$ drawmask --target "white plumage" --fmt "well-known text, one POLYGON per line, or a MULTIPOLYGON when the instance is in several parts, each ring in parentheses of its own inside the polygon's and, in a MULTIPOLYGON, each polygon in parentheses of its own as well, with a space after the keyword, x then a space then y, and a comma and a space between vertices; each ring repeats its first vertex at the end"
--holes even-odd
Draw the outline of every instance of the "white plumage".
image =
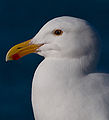
POLYGON ((39 48, 38 53, 39 54, 45 57, 45 58, 38 67, 34 75, 32 87, 32 102, 35 120, 109 120, 109 87, 107 83, 109 83, 109 75, 101 73, 94 73, 99 56, 99 38, 97 34, 93 28, 84 20, 72 17, 59 17, 52 20, 45 24, 35 37, 33 38, 32 43, 37 44, 45 44, 39 48), (60 35, 55 35, 53 30, 61 30, 63 33, 60 35))

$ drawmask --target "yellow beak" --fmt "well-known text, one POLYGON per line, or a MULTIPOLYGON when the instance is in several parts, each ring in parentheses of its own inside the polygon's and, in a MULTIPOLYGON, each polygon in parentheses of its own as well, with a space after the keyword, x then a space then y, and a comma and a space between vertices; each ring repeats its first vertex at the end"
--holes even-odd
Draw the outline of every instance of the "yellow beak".
POLYGON ((26 40, 28 41, 23 42, 12 47, 8 52, 6 56, 6 61, 13 60, 17 60, 26 55, 32 53, 38 52, 37 49, 44 44, 33 44, 29 43, 32 41, 30 40, 26 40))

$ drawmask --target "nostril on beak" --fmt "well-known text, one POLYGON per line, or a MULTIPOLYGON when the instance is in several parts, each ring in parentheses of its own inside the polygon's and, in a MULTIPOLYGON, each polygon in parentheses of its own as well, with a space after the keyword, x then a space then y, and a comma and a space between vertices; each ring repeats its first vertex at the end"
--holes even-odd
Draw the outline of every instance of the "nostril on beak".
POLYGON ((19 47, 16 49, 21 49, 23 47, 19 47))

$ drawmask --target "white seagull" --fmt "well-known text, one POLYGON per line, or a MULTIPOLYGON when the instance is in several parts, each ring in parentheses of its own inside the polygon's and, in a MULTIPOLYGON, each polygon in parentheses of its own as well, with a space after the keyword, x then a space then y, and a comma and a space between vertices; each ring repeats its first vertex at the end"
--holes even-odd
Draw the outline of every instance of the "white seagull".
POLYGON ((95 71, 99 56, 100 47, 99 42, 99 37, 96 32, 87 21, 77 18, 65 16, 62 17, 58 17, 46 23, 36 35, 33 39, 27 41, 14 46, 8 52, 6 57, 6 61, 11 60, 16 60, 30 53, 36 53, 40 55, 46 57, 39 65, 35 72, 33 80, 32 89, 32 102, 35 120, 109 120, 109 74, 101 73, 94 73, 95 71))

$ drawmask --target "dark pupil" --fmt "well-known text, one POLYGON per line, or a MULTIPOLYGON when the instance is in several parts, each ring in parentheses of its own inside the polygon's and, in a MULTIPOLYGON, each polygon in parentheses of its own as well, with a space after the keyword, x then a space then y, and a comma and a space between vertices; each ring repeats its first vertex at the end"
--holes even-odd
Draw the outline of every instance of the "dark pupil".
POLYGON ((56 35, 60 35, 61 34, 61 30, 56 30, 55 33, 56 35))

